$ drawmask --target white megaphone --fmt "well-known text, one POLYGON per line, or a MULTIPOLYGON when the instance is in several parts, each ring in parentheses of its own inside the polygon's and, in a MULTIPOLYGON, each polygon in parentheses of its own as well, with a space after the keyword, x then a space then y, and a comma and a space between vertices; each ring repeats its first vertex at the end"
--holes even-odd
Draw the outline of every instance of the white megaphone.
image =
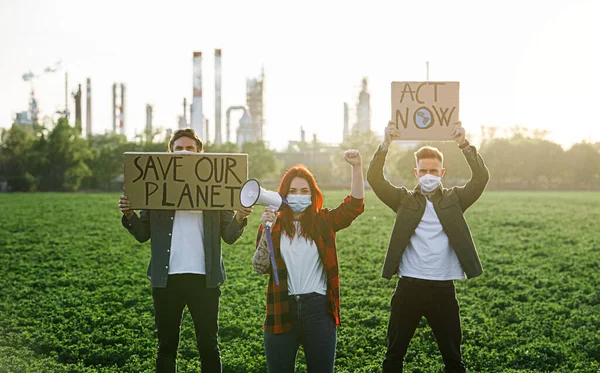
POLYGON ((248 208, 257 205, 267 206, 276 211, 283 209, 287 204, 287 200, 276 192, 262 188, 256 179, 248 179, 243 185, 240 191, 240 200, 242 206, 248 208))
MULTIPOLYGON (((248 179, 242 186, 240 193, 240 202, 243 207, 248 208, 257 205, 267 206, 276 211, 283 209, 287 204, 287 200, 276 192, 266 190, 260 186, 259 182, 255 179, 248 179)), ((274 277, 275 284, 279 286, 277 266, 275 260, 271 232, 271 222, 267 222, 265 229, 266 236, 270 254, 270 259, 274 277)))

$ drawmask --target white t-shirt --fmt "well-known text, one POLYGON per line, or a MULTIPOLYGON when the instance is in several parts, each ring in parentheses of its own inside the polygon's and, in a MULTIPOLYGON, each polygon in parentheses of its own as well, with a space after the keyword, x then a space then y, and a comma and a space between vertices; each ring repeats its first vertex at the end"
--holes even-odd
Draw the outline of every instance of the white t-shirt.
POLYGON ((426 199, 426 208, 423 216, 418 226, 413 234, 400 262, 398 274, 401 276, 432 280, 450 280, 465 279, 465 275, 454 250, 450 245, 447 235, 444 231, 437 215, 434 209, 433 203, 426 199))
POLYGON ((168 274, 179 274, 184 273, 205 274, 205 256, 203 242, 204 231, 203 226, 203 216, 202 211, 187 211, 179 210, 175 212, 173 225, 172 236, 170 251, 170 257, 168 274))
POLYGON ((304 237, 299 236, 300 223, 295 220, 296 232, 295 236, 292 240, 283 232, 281 233, 280 244, 280 251, 287 268, 288 274, 288 294, 292 295, 303 294, 314 292, 325 295, 327 290, 327 277, 320 259, 316 245, 313 240, 308 240, 304 237))

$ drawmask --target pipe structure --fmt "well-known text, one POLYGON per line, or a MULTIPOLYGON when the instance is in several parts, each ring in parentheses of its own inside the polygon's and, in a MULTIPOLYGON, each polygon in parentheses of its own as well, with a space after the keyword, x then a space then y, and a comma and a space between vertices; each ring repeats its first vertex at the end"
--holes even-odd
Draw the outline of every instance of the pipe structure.
POLYGON ((236 110, 241 110, 245 113, 243 113, 243 117, 249 117, 249 110, 247 106, 243 106, 239 105, 241 106, 231 106, 227 109, 226 114, 226 141, 230 143, 230 134, 231 130, 230 121, 230 115, 231 111, 236 110))

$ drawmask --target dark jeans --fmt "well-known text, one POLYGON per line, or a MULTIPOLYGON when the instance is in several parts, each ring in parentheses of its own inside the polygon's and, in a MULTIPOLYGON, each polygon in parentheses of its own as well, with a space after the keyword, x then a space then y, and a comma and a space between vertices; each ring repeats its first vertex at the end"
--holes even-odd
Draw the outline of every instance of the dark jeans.
POLYGON ((336 328, 333 316, 326 311, 326 296, 315 293, 310 293, 292 297, 290 304, 290 310, 294 316, 292 332, 277 334, 264 333, 264 340, 268 369, 268 373, 293 373, 299 345, 303 344, 308 373, 333 373, 336 347, 336 328))
POLYGON ((436 338, 445 366, 445 372, 466 372, 465 366, 462 360, 460 348, 462 340, 459 307, 456 297, 453 281, 433 281, 405 278, 400 278, 391 301, 391 312, 388 327, 388 346, 385 358, 383 362, 383 373, 402 372, 403 368, 403 361, 410 341, 422 317, 425 316, 436 338))
POLYGON ((156 362, 156 373, 176 373, 176 361, 180 330, 184 308, 187 305, 195 327, 196 342, 200 357, 202 370, 203 373, 221 372, 220 352, 217 339, 218 331, 219 298, 221 293, 219 288, 206 288, 206 279, 204 275, 193 274, 168 275, 167 288, 153 288, 152 293, 154 302, 155 320, 158 333, 158 354, 156 362))

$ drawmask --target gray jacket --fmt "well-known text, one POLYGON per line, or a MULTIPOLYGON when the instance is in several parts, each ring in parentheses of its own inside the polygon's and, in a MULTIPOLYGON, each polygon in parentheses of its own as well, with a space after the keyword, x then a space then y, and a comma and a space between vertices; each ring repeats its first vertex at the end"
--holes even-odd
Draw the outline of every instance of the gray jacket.
MULTIPOLYGON (((436 213, 453 249, 456 253, 461 266, 468 278, 479 276, 483 271, 479 257, 468 226, 463 214, 482 194, 489 179, 489 173, 482 158, 472 145, 470 148, 463 150, 463 154, 472 171, 472 177, 465 185, 451 188, 439 188, 431 198, 436 213)), ((383 171, 387 150, 383 150, 380 146, 371 160, 367 174, 367 179, 373 190, 380 200, 397 213, 387 252, 382 273, 382 277, 389 279, 397 273, 403 254, 424 214, 426 204, 425 197, 418 186, 413 190, 394 186, 385 179, 383 171)))
MULTIPOLYGON (((147 275, 153 287, 166 287, 170 254, 171 240, 175 210, 141 210, 139 217, 135 214, 128 218, 123 214, 122 225, 140 242, 146 242, 149 238, 151 241, 151 257, 147 275)), ((233 217, 233 210, 221 210, 217 211, 203 210, 203 219, 204 237, 203 242, 205 255, 206 285, 209 289, 217 287, 224 283, 226 275, 222 258, 221 243, 221 237, 227 244, 233 244, 241 235, 247 223, 245 218, 241 227, 233 217)))

